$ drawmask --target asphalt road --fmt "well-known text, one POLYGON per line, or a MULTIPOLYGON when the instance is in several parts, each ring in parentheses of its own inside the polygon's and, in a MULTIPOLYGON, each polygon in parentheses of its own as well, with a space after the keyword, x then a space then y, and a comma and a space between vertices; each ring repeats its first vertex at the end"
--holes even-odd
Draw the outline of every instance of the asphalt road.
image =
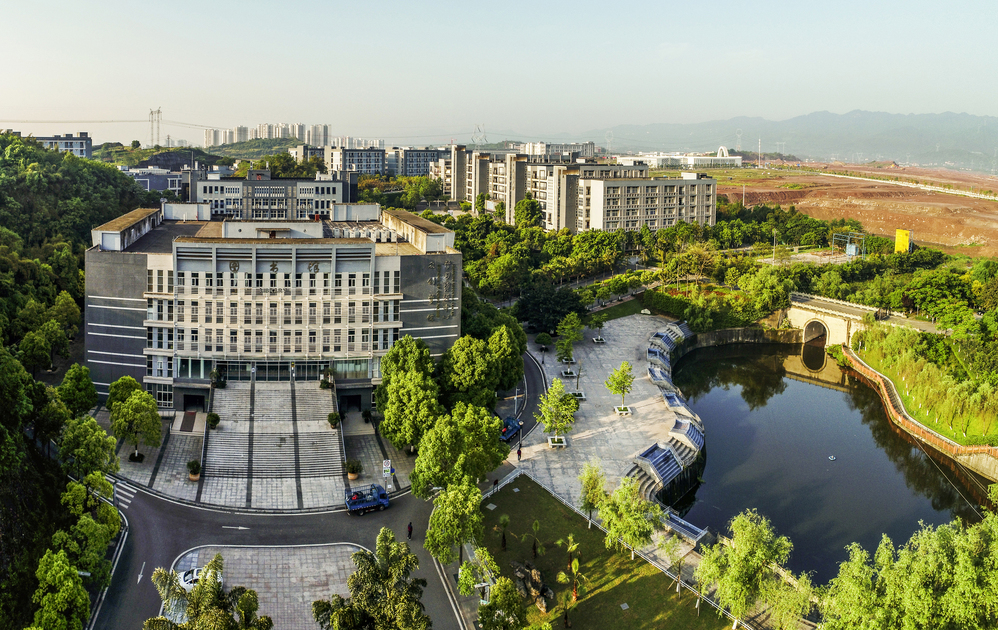
MULTIPOLYGON (((433 503, 407 495, 392 499, 390 509, 357 517, 342 511, 304 514, 257 514, 217 509, 197 508, 177 503, 146 493, 140 487, 125 514, 129 522, 129 532, 109 589, 94 627, 100 630, 140 629, 145 620, 159 613, 161 602, 150 576, 157 567, 170 568, 177 558, 190 549, 205 545, 264 546, 349 542, 374 550, 377 535, 382 527, 390 527, 399 539, 404 539, 407 523, 414 522, 414 532, 411 546, 419 560, 419 569, 414 575, 428 581, 422 600, 436 630, 461 629, 449 595, 434 561, 421 546, 433 503)), ((525 355, 525 380, 527 388, 524 405, 517 415, 524 421, 523 432, 528 433, 535 427, 539 396, 544 390, 544 381, 539 367, 530 355, 525 355)), ((515 442, 512 446, 511 457, 515 456, 515 442)))

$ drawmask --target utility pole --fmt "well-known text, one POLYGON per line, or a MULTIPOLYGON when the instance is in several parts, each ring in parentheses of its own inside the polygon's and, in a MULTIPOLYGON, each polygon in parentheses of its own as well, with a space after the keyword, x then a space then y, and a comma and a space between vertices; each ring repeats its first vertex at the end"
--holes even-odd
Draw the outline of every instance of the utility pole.
POLYGON ((762 163, 761 142, 761 138, 760 136, 758 143, 758 164, 759 168, 762 168, 762 163))
POLYGON ((774 239, 773 252, 773 264, 775 267, 776 240, 777 236, 777 231, 774 227, 773 232, 774 239))

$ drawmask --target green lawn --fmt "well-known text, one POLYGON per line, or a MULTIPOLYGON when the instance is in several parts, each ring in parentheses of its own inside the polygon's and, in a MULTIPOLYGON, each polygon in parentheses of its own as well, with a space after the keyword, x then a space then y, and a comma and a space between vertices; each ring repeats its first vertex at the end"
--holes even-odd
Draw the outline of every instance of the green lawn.
MULTIPOLYGON (((580 544, 581 573, 589 578, 587 591, 569 612, 572 627, 577 629, 620 630, 642 629, 653 630, 721 629, 729 626, 707 604, 703 604, 703 614, 698 618, 693 596, 686 590, 680 602, 670 578, 639 558, 631 562, 629 553, 607 551, 603 532, 597 528, 587 529, 586 520, 565 506, 530 479, 521 476, 485 502, 497 505, 495 510, 485 509, 486 545, 504 575, 513 579, 510 561, 532 561, 541 572, 544 582, 553 589, 559 602, 570 586, 557 583, 556 574, 567 569, 567 553, 553 543, 571 533, 580 544), (535 519, 541 522, 539 537, 548 551, 535 560, 531 558, 532 538, 522 536, 530 531, 535 519), (496 527, 502 514, 510 515, 506 552, 500 551, 500 537, 496 527), (625 602, 628 610, 620 609, 625 602)), ((527 608, 530 623, 551 622, 553 627, 561 628, 562 606, 549 601, 548 614, 542 614, 533 604, 527 608)))
POLYGON ((639 313, 644 307, 641 301, 636 298, 625 302, 618 303, 610 307, 590 314, 589 317, 596 314, 606 315, 607 321, 639 313))

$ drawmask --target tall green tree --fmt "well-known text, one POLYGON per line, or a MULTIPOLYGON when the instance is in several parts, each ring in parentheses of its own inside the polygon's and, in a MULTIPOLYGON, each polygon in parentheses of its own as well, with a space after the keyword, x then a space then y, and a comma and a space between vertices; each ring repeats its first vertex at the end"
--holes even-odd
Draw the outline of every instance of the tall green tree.
POLYGON ((113 410, 115 404, 127 400, 133 392, 142 391, 142 386, 132 376, 123 376, 109 385, 109 395, 104 406, 109 410, 113 410))
POLYGON ((658 505, 645 500, 640 496, 638 481, 632 477, 624 477, 616 490, 600 503, 598 510, 603 526, 606 530, 605 543, 607 549, 630 550, 633 560, 635 548, 650 544, 653 532, 660 527, 661 509, 658 505))
POLYGON ((621 396, 621 407, 625 406, 625 396, 631 391, 634 379, 631 364, 627 361, 623 361, 619 367, 613 370, 605 382, 605 386, 611 393, 621 396))
POLYGON ((543 213, 539 202, 531 197, 530 193, 527 193, 526 197, 514 205, 514 221, 517 228, 521 228, 532 227, 540 225, 543 217, 543 213))
POLYGON ((66 405, 73 417, 81 416, 95 407, 98 401, 96 389, 90 377, 90 372, 88 367, 74 363, 67 371, 58 390, 59 397, 66 405))
POLYGON ((497 385, 500 390, 510 390, 517 386, 523 378, 524 372, 524 362, 522 356, 523 352, 518 352, 519 348, 513 333, 508 325, 500 325, 488 339, 488 351, 496 369, 498 381, 497 385))
POLYGON ((319 600, 313 603, 313 617, 323 630, 428 630, 432 625, 421 601, 426 580, 410 577, 420 564, 406 542, 396 541, 393 531, 383 527, 378 534, 375 553, 360 550, 351 557, 357 569, 348 579, 349 601, 335 595, 329 600, 319 600))
MULTIPOLYGON (((68 337, 73 338, 77 333, 81 318, 81 314, 80 309, 73 297, 65 290, 60 292, 56 299, 54 304, 49 310, 47 314, 48 318, 57 322, 65 332, 68 337)), ((74 266, 72 272, 75 278, 77 271, 74 266)))
POLYGON ((28 417, 34 429, 33 434, 34 438, 41 441, 47 454, 49 442, 60 435, 65 425, 72 416, 69 410, 60 398, 55 388, 36 382, 32 389, 40 395, 32 397, 32 410, 28 417))
POLYGON ((453 407, 457 402, 462 402, 480 407, 489 408, 494 407, 496 390, 499 380, 498 364, 490 353, 488 344, 484 341, 465 335, 456 341, 452 347, 444 354, 440 367, 440 378, 442 389, 449 407, 453 407))
POLYGON ((133 391, 126 401, 114 404, 111 414, 111 429, 116 438, 134 444, 136 458, 139 454, 139 447, 140 443, 150 447, 157 447, 161 444, 163 426, 156 402, 148 392, 142 391, 133 391))
POLYGON ((502 421, 488 410, 459 402, 451 414, 442 416, 421 440, 419 452, 410 478, 413 494, 421 498, 429 498, 434 487, 445 487, 468 476, 474 479, 482 478, 501 464, 508 452, 500 440, 502 421))
POLYGON ((69 357, 69 340, 61 324, 55 320, 49 319, 39 328, 37 332, 45 337, 50 349, 50 365, 56 354, 63 357, 69 357))
POLYGON ((460 482, 453 483, 434 498, 434 509, 431 515, 424 545, 427 551, 444 565, 463 558, 463 543, 481 544, 484 528, 483 516, 480 509, 482 494, 471 478, 467 477, 460 482))
POLYGON ((546 433, 551 433, 556 437, 570 432, 575 422, 574 413, 578 408, 578 404, 571 395, 567 393, 561 380, 556 378, 552 380, 551 385, 546 393, 540 396, 539 413, 535 414, 535 419, 543 424, 546 433))
POLYGON ((521 630, 527 626, 527 620, 521 597, 512 581, 507 577, 499 577, 493 585, 491 589, 489 601, 479 607, 478 615, 482 630, 521 630))
POLYGON ((438 392, 436 384, 432 377, 420 371, 412 370, 407 372, 394 374, 386 390, 386 401, 384 407, 378 406, 385 419, 379 425, 379 430, 396 448, 401 449, 408 445, 413 449, 417 447, 425 434, 437 421, 444 412, 438 401, 438 392))
POLYGON ((572 361, 574 354, 574 344, 582 340, 584 327, 580 317, 577 312, 571 312, 562 319, 557 328, 557 332, 559 337, 558 345, 559 360, 572 361))
POLYGON ((83 514, 68 531, 62 530, 57 531, 52 540, 52 548, 65 552, 72 566, 78 570, 91 574, 85 577, 86 582, 101 587, 109 586, 111 575, 111 563, 107 556, 108 546, 117 532, 117 528, 110 528, 96 521, 88 514, 83 514))
POLYGON ((88 415, 69 419, 64 428, 60 442, 60 455, 65 473, 79 479, 95 471, 106 473, 118 472, 119 468, 115 439, 107 434, 94 418, 88 415))
POLYGON ((30 369, 34 377, 37 373, 38 368, 48 368, 51 364, 51 357, 52 347, 45 335, 39 331, 30 331, 23 338, 19 346, 21 352, 20 361, 26 369, 30 369))
POLYGON ((383 410, 388 402, 387 388, 396 374, 403 374, 414 370, 425 375, 432 375, 434 368, 434 363, 427 345, 422 339, 406 335, 393 344, 387 353, 382 358, 380 364, 382 382, 375 391, 375 399, 379 410, 383 410))
POLYGON ((727 608, 735 618, 742 618, 762 595, 769 579, 773 579, 773 567, 781 566, 788 559, 793 547, 792 543, 786 536, 778 536, 769 521, 754 510, 746 510, 733 518, 729 525, 732 542, 729 547, 719 542, 706 550, 696 570, 697 579, 706 584, 717 584, 716 596, 719 603, 727 608))
POLYGON ((34 618, 34 627, 44 630, 81 630, 89 618, 90 610, 90 600, 75 567, 71 565, 65 552, 48 550, 39 563, 37 571, 38 587, 32 599, 37 608, 34 618))
MULTIPOLYGON (((164 616, 149 618, 143 626, 143 630, 227 630, 234 627, 236 623, 232 615, 231 604, 223 588, 221 579, 224 569, 224 562, 221 554, 216 554, 212 560, 204 567, 204 571, 192 590, 188 592, 180 584, 179 577, 175 571, 168 571, 161 567, 155 569, 151 578, 162 600, 165 611, 186 611, 187 622, 178 624, 164 616)), ((258 630, 269 630, 271 624, 263 626, 258 630)))
POLYGON ((583 465, 582 471, 578 478, 581 484, 582 495, 580 508, 588 513, 588 526, 591 530, 593 510, 597 510, 607 495, 605 488, 606 484, 606 475, 598 459, 594 458, 583 465))

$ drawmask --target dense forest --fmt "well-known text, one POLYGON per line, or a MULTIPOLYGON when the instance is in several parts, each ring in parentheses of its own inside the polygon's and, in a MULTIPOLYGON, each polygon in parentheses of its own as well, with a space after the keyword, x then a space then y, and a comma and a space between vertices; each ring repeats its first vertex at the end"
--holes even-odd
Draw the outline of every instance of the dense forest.
POLYGON ((30 372, 49 367, 55 354, 67 354, 72 338, 79 333, 84 286, 83 253, 90 242, 90 228, 146 204, 158 203, 159 193, 149 194, 112 166, 45 149, 32 139, 0 134, 0 338, 3 342, 0 351, 0 434, 0 628, 51 627, 56 619, 69 627, 88 618, 90 598, 109 578, 110 567, 104 553, 119 528, 118 512, 100 500, 111 492, 104 475, 117 469, 114 442, 86 413, 97 403, 96 392, 85 367, 70 366, 58 388, 35 381, 30 372), (60 447, 58 460, 47 446, 53 438, 60 447))

